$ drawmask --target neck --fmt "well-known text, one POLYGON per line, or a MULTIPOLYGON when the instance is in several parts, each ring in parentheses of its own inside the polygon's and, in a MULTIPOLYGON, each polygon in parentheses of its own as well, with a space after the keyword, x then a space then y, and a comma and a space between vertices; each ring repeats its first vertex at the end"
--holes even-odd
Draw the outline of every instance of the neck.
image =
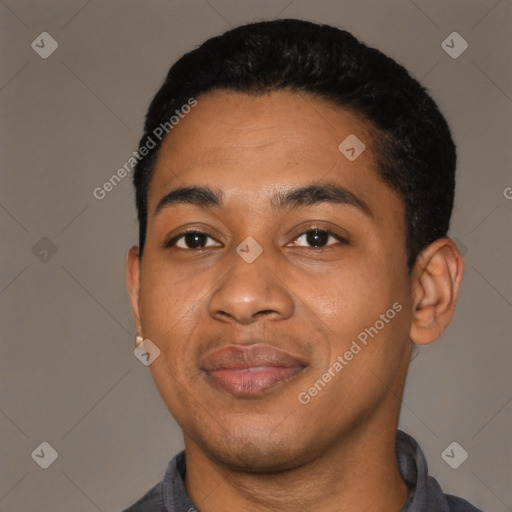
POLYGON ((250 510, 254 512, 292 510, 307 512, 349 510, 353 512, 398 512, 406 502, 409 490, 400 475, 396 454, 395 436, 398 421, 399 401, 395 395, 362 425, 355 426, 350 432, 345 432, 329 450, 307 463, 282 472, 269 474, 251 473, 228 467, 210 458, 189 438, 185 437, 187 464, 186 487, 192 499, 202 512, 212 512, 224 509, 228 503, 231 512, 250 510))

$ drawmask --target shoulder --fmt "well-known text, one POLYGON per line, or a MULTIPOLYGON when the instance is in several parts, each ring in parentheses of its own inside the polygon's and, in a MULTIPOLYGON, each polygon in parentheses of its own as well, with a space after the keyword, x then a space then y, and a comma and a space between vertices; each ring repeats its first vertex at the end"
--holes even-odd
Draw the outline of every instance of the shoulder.
POLYGON ((411 435, 397 429, 396 446, 396 452, 401 476, 411 489, 408 500, 400 512, 483 512, 464 499, 444 493, 439 483, 434 477, 430 476, 425 456, 418 442, 411 435))
POLYGON ((164 512, 162 482, 160 482, 152 488, 141 498, 135 503, 131 506, 122 512, 164 512))
POLYGON ((141 498, 138 501, 121 512, 178 512, 192 510, 196 510, 186 490, 185 484, 186 464, 185 451, 183 450, 172 458, 168 464, 163 479, 153 487, 141 498))
POLYGON ((483 512, 482 510, 475 507, 465 500, 461 498, 452 495, 446 494, 445 497, 447 501, 449 508, 449 512, 483 512))

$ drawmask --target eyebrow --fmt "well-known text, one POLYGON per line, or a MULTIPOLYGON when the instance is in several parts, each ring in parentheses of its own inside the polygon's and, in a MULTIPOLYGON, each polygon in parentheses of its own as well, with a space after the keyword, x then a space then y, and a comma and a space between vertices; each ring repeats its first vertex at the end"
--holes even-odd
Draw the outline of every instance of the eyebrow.
MULTIPOLYGON (((322 203, 345 204, 357 208, 368 216, 373 218, 373 213, 366 203, 348 190, 336 184, 330 183, 314 184, 298 188, 294 188, 278 192, 271 197, 271 206, 278 211, 315 205, 322 203)), ((202 208, 221 208, 224 204, 222 191, 214 187, 192 186, 174 189, 161 198, 155 210, 155 217, 163 210, 180 203, 192 204, 202 208)))

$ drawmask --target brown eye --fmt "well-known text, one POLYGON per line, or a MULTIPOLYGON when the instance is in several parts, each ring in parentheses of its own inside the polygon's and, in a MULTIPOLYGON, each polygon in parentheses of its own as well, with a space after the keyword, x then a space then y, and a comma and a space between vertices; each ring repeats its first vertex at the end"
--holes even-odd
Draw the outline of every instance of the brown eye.
POLYGON ((190 232, 184 233, 173 238, 166 246, 173 246, 177 247, 181 249, 201 249, 206 247, 213 246, 217 245, 215 241, 206 233, 198 231, 194 231, 190 232), (211 240, 213 243, 208 244, 208 240, 211 240))
POLYGON ((302 241, 294 245, 305 247, 310 247, 319 248, 327 246, 332 245, 337 242, 345 242, 345 240, 329 231, 320 229, 313 229, 305 232, 298 237, 295 242, 302 241), (331 243, 327 242, 331 241, 331 243))

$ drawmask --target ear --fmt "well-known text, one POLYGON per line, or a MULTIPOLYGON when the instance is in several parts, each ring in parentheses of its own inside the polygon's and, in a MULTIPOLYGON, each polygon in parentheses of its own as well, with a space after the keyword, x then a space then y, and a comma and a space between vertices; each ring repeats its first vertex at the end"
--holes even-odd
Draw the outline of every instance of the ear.
POLYGON ((126 280, 131 306, 133 316, 137 333, 142 336, 140 316, 140 264, 139 251, 138 247, 134 246, 130 248, 130 249, 127 255, 126 268, 126 280))
POLYGON ((461 255, 456 245, 451 239, 443 238, 435 241, 424 249, 418 256, 413 272, 412 288, 413 304, 413 317, 409 337, 415 344, 424 345, 436 341, 446 329, 453 316, 464 271, 464 263, 461 255))

